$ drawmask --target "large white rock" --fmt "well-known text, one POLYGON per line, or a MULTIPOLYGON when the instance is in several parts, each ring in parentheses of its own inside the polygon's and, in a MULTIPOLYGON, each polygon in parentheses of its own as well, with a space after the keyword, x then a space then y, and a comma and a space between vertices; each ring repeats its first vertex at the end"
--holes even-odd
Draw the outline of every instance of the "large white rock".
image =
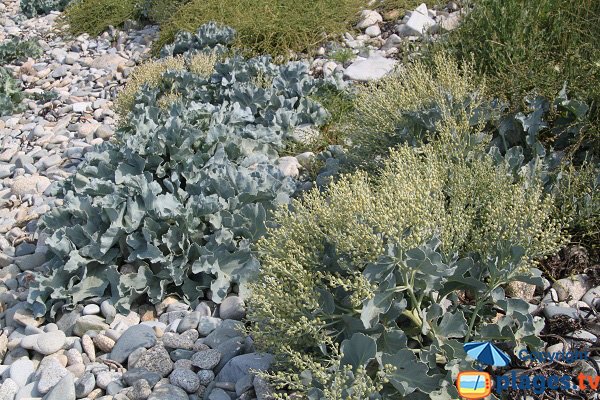
POLYGON ((392 71, 396 64, 396 60, 389 59, 377 54, 368 56, 365 60, 364 58, 358 59, 347 68, 344 73, 345 77, 352 80, 365 82, 380 79, 392 71))
POLYGON ((411 13, 409 18, 406 24, 406 28, 408 32, 412 35, 421 36, 428 32, 431 29, 436 26, 436 22, 428 14, 427 8, 425 4, 421 4, 415 11, 411 13))
POLYGON ((383 21, 383 18, 378 12, 370 10, 364 10, 361 14, 360 18, 360 22, 355 26, 359 29, 364 29, 368 27, 376 24, 383 21))
POLYGON ((112 70, 116 70, 119 66, 124 65, 127 61, 126 59, 117 54, 105 54, 93 60, 90 66, 97 69, 112 70))
POLYGON ((289 156, 285 156, 278 159, 277 164, 279 168, 285 176, 287 176, 295 178, 299 176, 299 171, 301 166, 297 159, 294 157, 289 156))
POLYGON ((23 196, 29 194, 35 194, 44 192, 51 182, 47 177, 34 175, 29 177, 23 176, 15 179, 11 188, 12 194, 19 196, 23 196))

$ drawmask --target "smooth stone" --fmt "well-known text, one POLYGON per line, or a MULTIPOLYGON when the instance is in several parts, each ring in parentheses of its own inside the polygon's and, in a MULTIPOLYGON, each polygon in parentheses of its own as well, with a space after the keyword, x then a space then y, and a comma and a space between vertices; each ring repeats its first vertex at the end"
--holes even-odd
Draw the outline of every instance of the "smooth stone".
POLYGON ((44 395, 37 390, 37 382, 31 382, 19 390, 15 397, 15 400, 21 400, 29 398, 40 398, 44 395))
POLYGON ((240 396, 244 393, 252 389, 253 385, 253 375, 251 374, 247 374, 249 375, 246 375, 235 383, 235 387, 236 395, 240 396))
POLYGON ((174 362, 174 366, 173 368, 174 370, 179 369, 186 369, 190 370, 194 368, 190 359, 178 359, 178 360, 174 362))
POLYGON ((221 354, 221 358, 218 364, 214 369, 217 373, 223 368, 226 363, 234 357, 242 354, 244 349, 245 339, 241 337, 234 337, 220 344, 217 349, 221 354))
POLYGON ((215 378, 215 373, 211 370, 201 370, 197 372, 197 375, 201 385, 206 386, 212 382, 215 378))
POLYGON ((18 384, 14 382, 11 378, 6 378, 0 387, 0 399, 3 400, 12 400, 15 396, 19 390, 18 384))
POLYGON ((110 383, 115 381, 120 382, 122 377, 122 373, 120 372, 107 370, 99 372, 96 376, 96 385, 102 389, 106 389, 110 383))
POLYGON ((237 337, 241 337, 244 335, 239 330, 230 328, 225 326, 222 326, 212 332, 204 339, 204 344, 205 344, 212 348, 217 348, 220 344, 225 342, 233 338, 237 337))
POLYGON ((198 377, 194 372, 189 369, 176 369, 169 375, 170 383, 183 389, 188 393, 193 393, 198 390, 200 385, 200 381, 198 377))
POLYGON ((98 138, 105 139, 105 140, 109 139, 113 136, 114 132, 114 130, 108 125, 104 124, 100 126, 99 126, 95 132, 95 136, 98 138))
POLYGON ((100 310, 101 311, 99 306, 95 304, 88 304, 90 305, 86 305, 83 310, 83 315, 95 315, 100 314, 100 310))
POLYGON ((28 194, 38 194, 43 192, 47 189, 51 182, 47 177, 43 176, 31 176, 27 177, 23 176, 15 179, 11 187, 11 191, 14 195, 19 196, 24 196, 28 194))
POLYGON ((37 387, 38 391, 43 394, 48 393, 52 387, 53 387, 65 376, 70 374, 60 363, 56 358, 52 358, 46 362, 44 368, 41 369, 40 378, 38 382, 37 387))
POLYGON ((54 386, 42 400, 76 400, 76 394, 75 385, 71 374, 67 374, 54 386))
POLYGON ((75 383, 75 394, 78 399, 86 396, 92 392, 96 386, 96 377, 90 372, 85 372, 75 383))
POLYGON ((134 368, 127 371, 123 374, 123 380, 128 386, 132 386, 139 380, 144 380, 149 383, 150 386, 153 387, 162 379, 161 375, 155 372, 148 371, 147 369, 141 368, 134 368))
POLYGON ((65 334, 61 331, 55 331, 53 332, 45 333, 38 336, 36 345, 35 350, 42 354, 47 355, 52 354, 62 349, 65 344, 66 340, 65 334))
POLYGON ((140 325, 135 325, 129 328, 120 336, 118 341, 115 344, 110 354, 110 359, 122 363, 126 360, 133 351, 139 348, 152 348, 156 343, 156 336, 152 328, 146 325, 140 325))
POLYGON ((102 302, 100 306, 101 312, 105 318, 107 323, 112 323, 117 313, 116 308, 111 304, 109 300, 106 300, 102 302))
POLYGON ((236 296, 231 296, 224 299, 220 305, 219 310, 219 314, 221 319, 225 320, 229 319, 236 320, 242 320, 246 315, 246 310, 244 302, 240 297, 236 296))
POLYGON ((176 386, 169 384, 164 384, 159 387, 154 389, 152 393, 147 400, 189 400, 188 394, 182 389, 176 386))
POLYGON ((128 396, 130 400, 146 400, 150 396, 152 392, 152 388, 148 382, 144 379, 137 380, 132 386, 128 396))
POLYGON ((544 315, 550 319, 554 317, 559 315, 563 315, 567 316, 571 318, 575 318, 584 317, 585 315, 584 313, 577 310, 573 308, 553 305, 546 305, 544 308, 544 315))
POLYGON ((35 368, 33 364, 30 360, 26 359, 21 359, 14 362, 10 367, 10 378, 21 388, 25 387, 29 382, 31 378, 35 372, 35 368))
POLYGON ((195 309, 195 311, 200 313, 201 317, 204 316, 209 317, 213 314, 212 313, 210 306, 205 302, 202 302, 198 304, 198 305, 195 309))
POLYGON ((175 362, 179 360, 190 360, 191 358, 195 353, 194 351, 181 349, 177 349, 172 351, 171 350, 170 355, 171 359, 175 362))
POLYGON ((194 345, 194 341, 182 335, 177 334, 170 332, 168 332, 163 335, 162 341, 164 346, 168 348, 176 349, 180 349, 191 350, 194 345))
POLYGON ((273 355, 266 353, 251 353, 237 356, 231 359, 216 376, 215 380, 219 382, 236 382, 244 376, 250 373, 250 370, 265 371, 269 369, 274 359, 273 355))

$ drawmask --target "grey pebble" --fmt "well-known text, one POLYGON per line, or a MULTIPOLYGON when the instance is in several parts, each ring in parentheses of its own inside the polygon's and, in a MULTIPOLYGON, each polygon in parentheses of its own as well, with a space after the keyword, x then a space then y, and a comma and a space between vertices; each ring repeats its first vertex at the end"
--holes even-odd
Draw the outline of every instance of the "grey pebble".
POLYGON ((212 349, 208 349, 199 352, 193 355, 191 360, 193 365, 201 369, 213 369, 219 362, 221 358, 221 354, 218 350, 212 349))
POLYGON ((154 389, 152 393, 148 398, 148 400, 189 400, 188 394, 182 389, 176 386, 168 384, 164 384, 159 387, 154 389))
POLYGON ((198 377, 194 372, 189 369, 174 369, 169 378, 171 384, 179 387, 183 389, 188 393, 193 393, 197 391, 200 385, 200 381, 198 377))
POLYGON ((95 388, 96 384, 95 376, 89 372, 85 372, 75 383, 75 390, 77 398, 81 398, 85 397, 95 388))

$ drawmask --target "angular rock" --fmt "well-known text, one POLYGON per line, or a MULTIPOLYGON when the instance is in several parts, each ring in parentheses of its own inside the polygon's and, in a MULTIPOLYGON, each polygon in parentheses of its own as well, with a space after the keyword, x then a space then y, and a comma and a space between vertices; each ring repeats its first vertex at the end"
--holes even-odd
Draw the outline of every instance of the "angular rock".
POLYGON ((74 383, 73 378, 70 374, 67 374, 52 388, 44 398, 44 400, 76 400, 76 392, 74 383))
POLYGON ((173 364, 168 353, 163 346, 157 345, 146 351, 139 359, 135 365, 136 368, 144 368, 150 371, 159 373, 163 377, 167 377, 172 370, 173 364))
POLYGON ((250 370, 265 371, 270 367, 274 359, 273 355, 266 353, 250 353, 248 354, 240 355, 233 358, 225 365, 217 375, 215 379, 218 382, 236 382, 245 375, 250 373, 250 370))
POLYGON ((371 55, 367 58, 360 58, 353 62, 344 72, 345 77, 352 80, 365 82, 379 79, 390 73, 394 68, 396 64, 396 60, 389 59, 376 54, 375 55, 371 55))
POLYGON ((219 314, 221 319, 225 320, 229 319, 236 320, 242 320, 246 315, 246 310, 244 302, 239 296, 229 296, 222 301, 219 308, 219 314))
POLYGON ((90 331, 94 331, 98 332, 109 329, 109 326, 105 323, 104 319, 96 315, 87 315, 81 317, 76 321, 74 326, 73 333, 77 336, 83 336, 86 332, 90 331))
POLYGON ((576 301, 581 300, 584 295, 592 288, 592 283, 588 276, 584 274, 580 274, 557 280, 553 286, 557 293, 559 301, 565 301, 572 300, 576 301))
POLYGON ((37 387, 38 391, 43 394, 48 393, 52 387, 53 387, 65 376, 70 374, 60 363, 56 358, 52 358, 46 362, 44 368, 41 368, 40 378, 38 382, 37 387))
POLYGON ((217 366, 221 358, 221 354, 218 350, 212 349, 207 349, 209 350, 204 350, 197 353, 193 355, 191 360, 193 365, 201 369, 205 369, 209 370, 217 366))

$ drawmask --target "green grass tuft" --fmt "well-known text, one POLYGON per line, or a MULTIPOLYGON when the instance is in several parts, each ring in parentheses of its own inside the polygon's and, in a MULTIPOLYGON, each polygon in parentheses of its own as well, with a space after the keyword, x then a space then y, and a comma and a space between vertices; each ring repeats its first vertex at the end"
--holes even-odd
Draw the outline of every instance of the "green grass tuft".
POLYGON ((535 89, 547 97, 554 97, 566 80, 571 93, 579 97, 596 100, 600 99, 600 85, 596 84, 600 78, 600 47, 598 40, 600 36, 600 0, 477 0, 473 10, 458 30, 449 35, 449 41, 441 45, 456 52, 459 57, 468 58, 473 54, 479 70, 488 76, 488 82, 494 94, 511 99, 521 99, 525 93, 535 89))
POLYGON ((211 21, 230 26, 236 29, 237 35, 235 47, 242 49, 247 55, 268 54, 286 59, 291 58, 291 52, 310 52, 327 39, 339 35, 348 30, 352 22, 356 21, 358 12, 363 4, 360 0, 194 0, 183 6, 167 21, 162 25, 160 38, 155 44, 155 52, 171 41, 179 30, 185 30, 193 32, 204 23, 211 21))
POLYGON ((93 36, 99 35, 110 26, 118 27, 128 19, 136 20, 140 18, 140 13, 142 10, 143 0, 81 0, 71 4, 65 11, 65 22, 69 24, 69 30, 72 34, 77 35, 87 33, 93 36))

